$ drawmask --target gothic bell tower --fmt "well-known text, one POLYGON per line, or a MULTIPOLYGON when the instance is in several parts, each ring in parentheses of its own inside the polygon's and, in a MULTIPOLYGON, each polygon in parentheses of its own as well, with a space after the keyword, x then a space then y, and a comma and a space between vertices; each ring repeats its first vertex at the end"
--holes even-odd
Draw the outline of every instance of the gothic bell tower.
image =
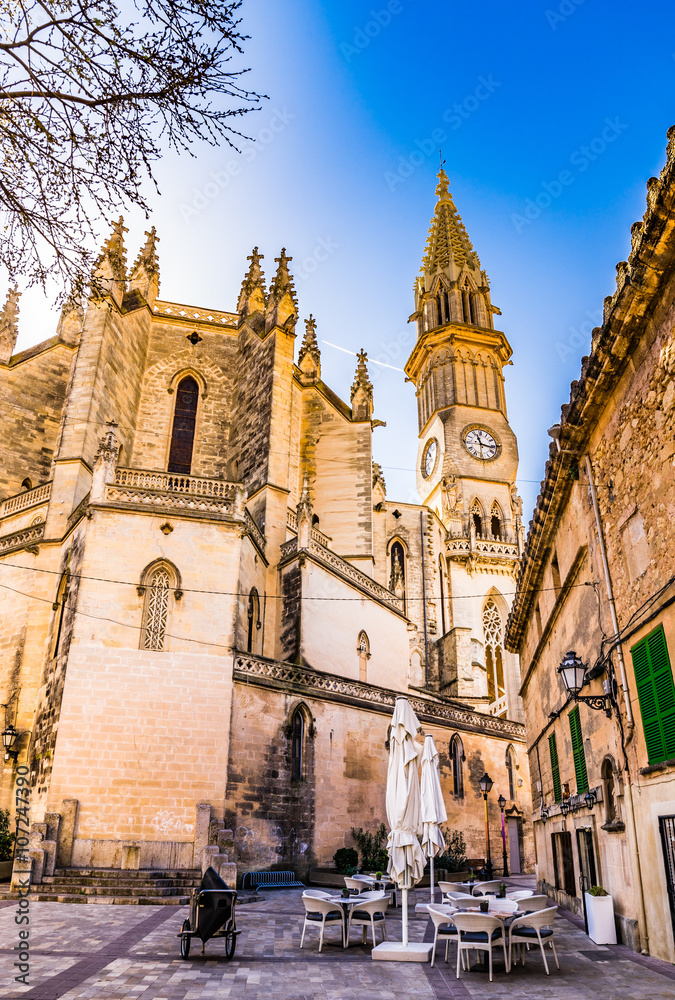
POLYGON ((505 335, 495 328, 494 317, 501 313, 491 302, 489 282, 454 203, 444 169, 438 173, 437 200, 420 273, 415 284, 415 311, 410 319, 417 324, 417 341, 404 369, 417 390, 419 437, 416 480, 423 504, 435 511, 447 529, 445 561, 451 628, 441 640, 442 686, 446 693, 486 703, 491 714, 518 718, 520 711, 515 663, 510 663, 501 639, 509 607, 513 584, 522 548, 522 507, 515 484, 518 461, 517 441, 507 417, 503 372, 513 353, 505 335), (488 628, 486 614, 494 619, 488 628))

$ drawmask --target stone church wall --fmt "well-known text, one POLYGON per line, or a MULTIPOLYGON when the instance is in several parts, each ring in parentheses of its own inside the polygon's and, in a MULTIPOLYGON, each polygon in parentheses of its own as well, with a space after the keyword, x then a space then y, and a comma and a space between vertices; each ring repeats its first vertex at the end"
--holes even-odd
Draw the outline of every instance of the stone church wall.
POLYGON ((2 433, 3 437, 2 458, 0 465, 0 497, 13 496, 21 491, 23 479, 30 478, 34 487, 48 481, 74 352, 72 348, 60 343, 54 337, 52 341, 16 355, 10 368, 0 366, 0 410, 3 415, 2 433))
MULTIPOLYGON (((225 822, 235 833, 236 860, 240 872, 277 865, 294 869, 302 879, 312 866, 330 864, 338 847, 353 846, 351 827, 373 829, 386 820, 385 799, 388 754, 385 745, 390 715, 337 703, 299 696, 291 691, 268 690, 235 682, 225 822), (291 780, 290 722, 297 705, 303 705, 307 712, 305 768, 302 781, 291 780)), ((449 818, 448 827, 463 832, 469 857, 485 858, 485 840, 482 797, 476 783, 486 768, 496 782, 490 801, 491 852, 494 863, 501 864, 501 822, 496 800, 500 793, 509 794, 505 758, 508 741, 461 732, 466 759, 464 763, 464 797, 454 797, 448 747, 453 731, 442 726, 424 726, 424 732, 432 732, 439 752, 441 780, 449 818)), ((516 807, 522 817, 530 799, 527 758, 522 744, 517 744, 518 777, 525 778, 517 787, 516 807)), ((534 861, 531 834, 527 831, 523 844, 523 863, 531 871, 534 861)))

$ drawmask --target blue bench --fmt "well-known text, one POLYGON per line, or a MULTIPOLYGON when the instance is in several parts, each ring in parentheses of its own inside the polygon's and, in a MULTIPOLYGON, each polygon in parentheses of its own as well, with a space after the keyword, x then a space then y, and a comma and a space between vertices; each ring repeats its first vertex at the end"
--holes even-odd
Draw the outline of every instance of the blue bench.
POLYGON ((294 871, 262 871, 258 872, 245 872, 242 879, 242 889, 249 888, 256 890, 261 889, 299 887, 304 888, 304 883, 296 880, 294 871))

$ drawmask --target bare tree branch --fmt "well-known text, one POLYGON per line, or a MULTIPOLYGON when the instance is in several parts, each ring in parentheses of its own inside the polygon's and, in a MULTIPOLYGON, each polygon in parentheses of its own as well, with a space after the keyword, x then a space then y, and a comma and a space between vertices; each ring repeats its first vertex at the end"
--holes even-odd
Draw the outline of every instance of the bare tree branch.
POLYGON ((0 0, 0 265, 25 284, 44 283, 56 274, 68 285, 92 269, 95 229, 103 217, 109 223, 122 207, 137 206, 148 214, 144 186, 165 146, 188 153, 195 142, 236 144, 242 133, 232 126, 234 119, 259 106, 262 97, 241 85, 245 70, 232 65, 242 53, 246 37, 240 30, 241 0, 103 0, 0 0))

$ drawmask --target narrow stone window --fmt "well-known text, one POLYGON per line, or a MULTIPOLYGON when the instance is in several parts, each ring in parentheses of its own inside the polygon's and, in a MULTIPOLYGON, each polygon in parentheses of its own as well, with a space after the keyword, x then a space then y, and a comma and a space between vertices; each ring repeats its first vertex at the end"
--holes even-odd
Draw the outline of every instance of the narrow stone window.
POLYGON ((441 614, 442 635, 446 635, 446 619, 445 596, 444 564, 443 556, 439 556, 439 561, 440 598, 441 614))
POLYGON ((405 551, 402 544, 398 541, 392 544, 390 551, 390 573, 389 590, 404 602, 405 609, 406 589, 406 580, 405 551))
POLYGON ((614 771, 612 757, 606 757, 603 761, 601 769, 601 774, 603 789, 603 795, 605 810, 605 823, 613 823, 617 818, 616 801, 614 787, 614 771))
POLYGON ((455 734, 451 739, 449 747, 449 754, 452 768, 453 786, 453 791, 455 796, 460 797, 464 797, 463 780, 463 762, 465 758, 462 741, 459 735, 455 734))
POLYGON ((506 766, 508 778, 509 794, 509 799, 513 801, 515 800, 515 792, 516 788, 515 779, 515 756, 512 746, 509 745, 506 752, 506 766))
POLYGON ((51 654, 52 658, 57 657, 61 641, 66 605, 68 597, 69 575, 67 570, 61 577, 57 591, 56 599, 52 608, 56 613, 51 654))
POLYGON ((492 537, 497 540, 502 540, 502 515, 501 510, 496 501, 492 504, 491 515, 491 529, 492 537))
POLYGON ((362 630, 359 634, 358 639, 357 650, 359 658, 359 679, 363 682, 367 682, 367 664, 371 655, 370 650, 370 643, 366 632, 362 630))
POLYGON ((551 572, 553 585, 556 596, 556 598, 561 588, 561 580, 559 566, 556 552, 554 550, 551 561, 551 572))
POLYGON ((168 623, 169 599, 171 580, 168 570, 164 566, 160 566, 152 572, 148 582, 145 597, 144 621, 142 630, 141 649, 163 651, 165 648, 168 623))
POLYGON ((481 538, 483 534, 483 509, 479 500, 475 497, 470 509, 470 516, 475 532, 476 538, 481 538))
POLYGON ((293 714, 291 724, 291 776, 292 780, 301 781, 303 776, 303 767, 304 733, 305 724, 302 710, 298 707, 293 714))
POLYGON ((247 614, 247 652, 254 652, 254 648, 256 631, 261 628, 260 615, 260 605, 259 596, 256 588, 254 587, 249 594, 247 614))
POLYGON ((176 394, 176 402, 168 467, 168 471, 188 475, 191 471, 193 449, 199 390, 196 380, 192 376, 187 376, 179 383, 176 394))

